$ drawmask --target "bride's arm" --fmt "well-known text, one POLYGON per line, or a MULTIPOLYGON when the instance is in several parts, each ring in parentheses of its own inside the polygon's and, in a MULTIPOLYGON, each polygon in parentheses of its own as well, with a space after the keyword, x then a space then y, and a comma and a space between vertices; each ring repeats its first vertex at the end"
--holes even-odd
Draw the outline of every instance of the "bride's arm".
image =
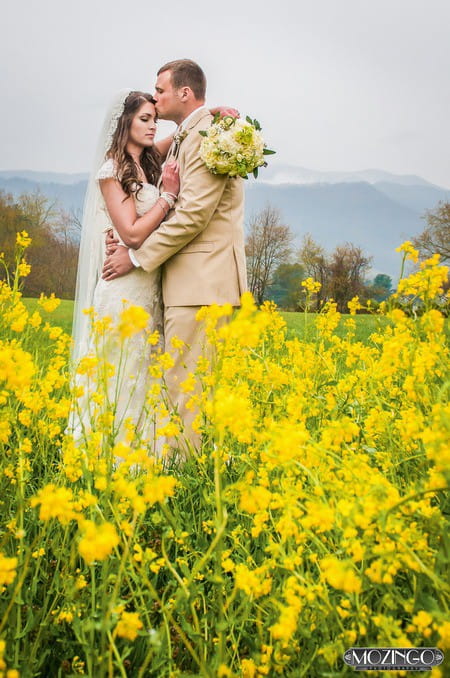
MULTIPOLYGON (((169 203, 162 197, 158 198, 155 204, 143 215, 139 217, 136 212, 135 203, 132 197, 127 197, 119 181, 113 178, 100 180, 100 188, 111 220, 121 239, 129 247, 138 249, 144 241, 161 223, 166 217, 170 209, 169 203)), ((163 190, 177 197, 179 189, 179 176, 178 163, 171 162, 165 165, 162 176, 163 190)))
MULTIPOLYGON (((173 140, 174 134, 174 133, 156 142, 155 146, 161 156, 163 162, 167 156, 168 152, 173 140)), ((208 109, 213 116, 220 112, 221 117, 231 116, 232 117, 239 117, 239 113, 236 109, 228 107, 223 106, 219 106, 208 109)))

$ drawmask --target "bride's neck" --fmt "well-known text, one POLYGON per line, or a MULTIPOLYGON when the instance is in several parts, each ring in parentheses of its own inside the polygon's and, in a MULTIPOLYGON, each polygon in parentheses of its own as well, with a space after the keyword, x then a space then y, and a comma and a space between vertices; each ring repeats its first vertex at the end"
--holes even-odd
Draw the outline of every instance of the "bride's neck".
POLYGON ((140 160, 142 152, 142 148, 131 143, 126 144, 126 149, 129 154, 137 165, 140 166, 140 160))

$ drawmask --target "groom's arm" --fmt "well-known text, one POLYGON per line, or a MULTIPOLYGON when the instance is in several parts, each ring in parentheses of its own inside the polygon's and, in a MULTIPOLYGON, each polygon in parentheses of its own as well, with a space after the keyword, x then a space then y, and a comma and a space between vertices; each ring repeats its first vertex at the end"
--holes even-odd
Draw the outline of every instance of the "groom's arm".
POLYGON ((185 162, 180 196, 177 202, 173 216, 161 224, 159 228, 149 236, 138 250, 133 251, 137 260, 144 270, 149 271, 154 270, 181 249, 203 231, 208 225, 222 197, 227 181, 227 177, 223 175, 213 175, 207 168, 199 156, 199 148, 202 138, 196 129, 191 132, 194 136, 193 143, 186 144, 185 162))

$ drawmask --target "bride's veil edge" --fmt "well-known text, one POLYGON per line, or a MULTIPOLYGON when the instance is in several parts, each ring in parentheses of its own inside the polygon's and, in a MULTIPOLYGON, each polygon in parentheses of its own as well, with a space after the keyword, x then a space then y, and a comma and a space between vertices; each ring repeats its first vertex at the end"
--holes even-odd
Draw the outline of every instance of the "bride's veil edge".
POLYGON ((82 221, 73 317, 71 362, 74 366, 88 350, 90 330, 90 317, 82 311, 92 307, 95 287, 100 276, 103 263, 104 237, 102 232, 105 227, 105 214, 102 208, 103 203, 97 176, 98 171, 104 162, 106 153, 110 146, 118 120, 123 111, 123 105, 131 89, 126 89, 118 91, 109 105, 99 137, 97 147, 85 197, 82 221))

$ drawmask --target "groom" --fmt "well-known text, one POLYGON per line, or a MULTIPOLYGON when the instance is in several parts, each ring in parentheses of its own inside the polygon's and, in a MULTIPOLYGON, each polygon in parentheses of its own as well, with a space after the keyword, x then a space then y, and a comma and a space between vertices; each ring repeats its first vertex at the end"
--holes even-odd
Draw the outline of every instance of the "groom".
POLYGON ((146 240, 138 250, 129 250, 121 246, 105 260, 103 279, 110 280, 127 273, 135 266, 140 266, 146 271, 151 271, 162 265, 162 285, 164 305, 164 326, 166 347, 171 350, 171 339, 176 336, 189 346, 183 355, 174 354, 175 364, 166 378, 171 402, 176 406, 185 426, 185 437, 195 445, 199 445, 199 437, 191 427, 194 414, 185 408, 190 395, 181 392, 179 385, 194 370, 204 344, 204 330, 195 318, 200 306, 229 303, 238 307, 241 295, 246 289, 246 273, 243 226, 244 198, 242 179, 212 174, 200 158, 199 149, 202 138, 199 132, 210 127, 212 117, 205 106, 206 80, 202 69, 191 60, 183 59, 166 63, 158 72, 154 97, 159 118, 175 121, 179 127, 167 159, 177 159, 180 169, 180 192, 174 209, 163 223, 146 240))

